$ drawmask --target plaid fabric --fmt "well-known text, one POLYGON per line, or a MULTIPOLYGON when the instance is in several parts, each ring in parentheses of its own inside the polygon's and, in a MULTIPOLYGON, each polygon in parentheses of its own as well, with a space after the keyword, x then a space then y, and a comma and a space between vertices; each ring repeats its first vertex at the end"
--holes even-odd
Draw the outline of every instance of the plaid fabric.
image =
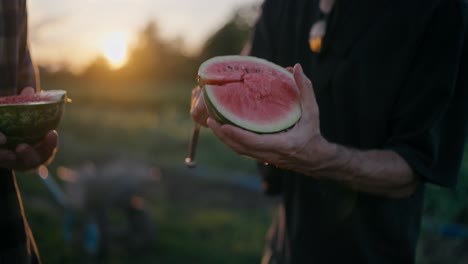
POLYGON ((0 0, 0 95, 7 95, 16 94, 20 92, 22 88, 29 86, 38 88, 35 68, 32 63, 28 46, 28 41, 27 37, 28 31, 26 4, 26 0, 0 0))
MULTIPOLYGON (((37 89, 35 71, 31 59, 28 47, 27 33, 27 23, 26 0, 0 0, 0 96, 18 94, 25 87, 30 86, 37 89)), ((0 264, 13 263, 38 263, 37 252, 29 226, 25 218, 19 193, 15 177, 14 172, 0 167, 0 264)))

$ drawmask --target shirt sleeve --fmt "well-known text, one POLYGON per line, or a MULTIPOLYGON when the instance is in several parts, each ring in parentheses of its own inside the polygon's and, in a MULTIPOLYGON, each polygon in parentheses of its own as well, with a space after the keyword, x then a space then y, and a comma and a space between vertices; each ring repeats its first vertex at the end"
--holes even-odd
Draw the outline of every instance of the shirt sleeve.
POLYGON ((18 91, 26 87, 32 87, 36 89, 36 91, 40 91, 38 72, 32 60, 28 40, 28 17, 27 10, 26 1, 23 1, 21 7, 18 11, 19 37, 19 51, 18 74, 18 91))
POLYGON ((468 53, 466 37, 466 9, 460 8, 461 2, 453 1, 441 1, 428 25, 427 29, 417 53, 413 60, 413 67, 407 78, 394 109, 394 114, 391 121, 391 136, 387 143, 388 148, 395 151, 408 162, 409 166, 425 181, 447 187, 455 188, 464 152, 464 147, 467 134, 468 76, 468 53))
POLYGON ((18 81, 18 85, 19 89, 22 89, 26 87, 31 87, 35 88, 36 92, 40 90, 39 77, 37 69, 33 63, 31 57, 30 52, 28 47, 26 51, 24 59, 23 59, 21 64, 19 64, 18 75, 19 80, 18 81))

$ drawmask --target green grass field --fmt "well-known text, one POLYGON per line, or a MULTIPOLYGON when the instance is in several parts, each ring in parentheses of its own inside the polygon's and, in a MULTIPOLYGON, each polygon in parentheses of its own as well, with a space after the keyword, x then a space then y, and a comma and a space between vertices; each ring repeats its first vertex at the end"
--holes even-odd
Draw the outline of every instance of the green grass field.
MULTIPOLYGON (((88 257, 77 243, 65 243, 63 237, 64 211, 55 201, 39 177, 31 174, 20 174, 19 179, 30 224, 34 231, 44 263, 253 263, 259 263, 264 243, 264 239, 276 201, 262 195, 231 184, 227 180, 226 175, 236 173, 249 177, 255 173, 254 161, 237 155, 223 145, 208 131, 202 129, 197 156, 199 167, 196 174, 184 167, 183 160, 187 151, 192 122, 189 116, 189 109, 191 90, 195 83, 189 81, 125 83, 105 83, 76 80, 72 82, 43 80, 43 89, 66 89, 72 101, 66 107, 66 112, 59 128, 60 148, 54 161, 48 168, 52 175, 61 185, 56 173, 58 167, 78 168, 89 160, 98 166, 112 159, 130 159, 161 170, 160 180, 150 192, 147 204, 156 224, 156 238, 143 252, 125 248, 125 238, 111 239, 108 257, 99 259, 88 257)), ((452 192, 434 188, 429 188, 427 214, 441 221, 468 224, 468 219, 462 215, 467 210, 468 196, 467 162, 461 176, 459 190, 452 192)), ((465 240, 447 238, 423 231, 423 239, 418 254, 419 263, 438 263, 429 261, 436 259, 445 259, 459 255, 453 253, 454 248, 466 245, 465 240), (440 249, 437 254, 427 250, 428 243, 440 249)), ((118 223, 122 216, 117 213, 110 215, 110 222, 118 223)), ((86 217, 78 214, 77 220, 86 217)))
POLYGON ((155 83, 145 82, 134 84, 117 83, 109 84, 77 81, 70 83, 59 81, 43 81, 44 89, 65 89, 72 100, 66 107, 65 115, 59 128, 60 148, 54 161, 49 167, 50 174, 61 184, 55 173, 58 167, 76 168, 91 160, 97 166, 106 161, 118 158, 136 160, 141 163, 162 170, 161 179, 150 198, 149 207, 157 224, 156 239, 145 252, 126 250, 118 239, 111 241, 110 251, 106 258, 99 260, 86 256, 77 243, 67 244, 63 239, 64 210, 57 204, 38 175, 18 174, 26 210, 43 259, 47 263, 258 263, 261 256, 266 231, 269 224, 274 203, 260 194, 233 187, 223 179, 224 173, 233 172, 249 175, 255 171, 253 161, 237 155, 221 144, 209 132, 202 130, 200 137, 197 158, 200 170, 206 171, 206 177, 195 177, 182 165, 187 152, 192 122, 189 115, 191 90, 195 83, 187 82, 155 83))

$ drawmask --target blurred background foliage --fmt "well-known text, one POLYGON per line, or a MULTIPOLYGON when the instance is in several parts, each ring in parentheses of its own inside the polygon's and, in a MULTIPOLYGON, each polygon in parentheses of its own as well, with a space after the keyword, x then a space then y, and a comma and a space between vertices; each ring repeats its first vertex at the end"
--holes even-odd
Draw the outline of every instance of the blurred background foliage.
MULTIPOLYGON (((258 190, 259 183, 252 160, 234 154, 207 131, 202 130, 197 157, 200 165, 196 170, 187 170, 183 166, 192 124, 189 115, 191 89, 195 86, 198 66, 204 60, 214 56, 240 53, 247 39, 258 12, 258 6, 244 6, 235 11, 230 19, 208 38, 199 54, 187 55, 181 48, 184 39, 161 39, 157 23, 149 22, 139 31, 137 45, 130 51, 127 63, 115 70, 104 57, 98 57, 83 71, 77 74, 63 69, 53 71, 40 67, 43 89, 66 89, 73 102, 68 104, 60 129, 60 149, 54 162, 49 166, 50 176, 62 187, 66 184, 56 173, 61 168, 77 170, 89 162, 98 167, 123 159, 133 160, 138 164, 155 168, 160 172, 155 187, 144 196, 146 203, 145 210, 153 217, 155 226, 154 241, 144 250, 137 250, 124 243, 129 238, 124 236, 108 241, 108 252, 99 256, 87 253, 80 242, 66 240, 66 234, 71 230, 84 235, 80 224, 87 219, 87 211, 76 211, 71 222, 67 220, 67 211, 59 205, 40 177, 23 176, 19 177, 28 216, 45 263, 259 263, 266 233, 277 201, 263 196, 258 190)), ((456 190, 448 190, 428 185, 421 242, 418 249, 418 263, 468 263, 468 163, 466 155, 456 190)), ((127 211, 113 212, 109 209, 107 226, 120 225, 128 228, 128 221, 123 218, 127 211)))

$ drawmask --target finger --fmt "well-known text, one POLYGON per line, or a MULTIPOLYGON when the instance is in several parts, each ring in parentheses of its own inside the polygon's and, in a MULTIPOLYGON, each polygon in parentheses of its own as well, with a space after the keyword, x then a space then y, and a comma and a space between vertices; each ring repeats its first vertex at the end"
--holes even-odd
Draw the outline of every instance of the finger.
POLYGON ((0 145, 2 145, 6 143, 7 141, 7 140, 6 136, 2 133, 0 133, 0 145))
POLYGON ((191 110, 191 115, 193 120, 197 123, 205 127, 207 126, 207 118, 209 117, 209 113, 206 106, 202 95, 200 93, 200 95, 191 110))
MULTIPOLYGON (((222 125, 218 123, 213 119, 209 117, 208 122, 208 126, 212 129, 214 134, 225 144, 238 154, 251 158, 258 161, 271 163, 272 164, 279 164, 283 161, 278 153, 277 144, 281 145, 284 144, 284 139, 277 134, 265 135, 267 134, 258 134, 230 125, 222 125)), ((287 145, 283 145, 282 149, 287 145)))
POLYGON ((16 158, 16 156, 12 151, 5 149, 0 149, 0 167, 2 167, 10 169, 14 166, 16 158))
POLYGON ((285 68, 291 73, 293 73, 293 69, 295 68, 289 66, 285 68))
POLYGON ((33 146, 26 144, 21 144, 17 146, 16 151, 17 158, 16 161, 16 170, 27 170, 34 169, 50 160, 54 156, 58 143, 58 135, 56 131, 50 131, 44 138, 41 142, 33 146))
POLYGON ((17 146, 15 150, 16 156, 16 162, 13 168, 13 169, 21 171, 33 169, 39 166, 40 164, 40 157, 33 147, 27 144, 22 143, 17 146))
POLYGON ((236 152, 240 154, 245 155, 246 149, 242 143, 231 136, 229 135, 233 133, 225 133, 231 129, 236 129, 236 128, 230 125, 222 125, 214 120, 214 119, 210 117, 210 118, 207 119, 207 124, 208 126, 218 138, 219 139, 225 144, 236 152))
POLYGON ((301 104, 303 113, 311 111, 314 113, 318 112, 315 94, 313 88, 312 84, 309 78, 304 74, 302 66, 299 64, 295 64, 293 73, 296 84, 299 89, 301 100, 301 104))
POLYGON ((199 96, 200 98, 201 92, 201 88, 199 86, 195 87, 192 91, 191 102, 191 109, 193 108, 198 100, 199 96))
POLYGON ((275 152, 273 149, 272 142, 279 143, 281 139, 278 134, 273 134, 269 135, 265 134, 259 134, 252 132, 230 125, 221 125, 213 120, 212 118, 208 118, 208 124, 210 128, 211 128, 218 138, 227 144, 232 148, 235 148, 236 152, 242 152, 242 154, 247 155, 254 157, 262 157, 266 153, 271 152, 275 152))
POLYGON ((36 151, 39 153, 40 159, 40 165, 42 164, 46 164, 54 157, 57 150, 58 144, 58 135, 57 131, 53 130, 49 131, 41 142, 35 146, 36 151))
POLYGON ((36 94, 35 93, 35 89, 32 87, 26 87, 22 89, 20 94, 23 95, 27 96, 32 95, 36 94))

